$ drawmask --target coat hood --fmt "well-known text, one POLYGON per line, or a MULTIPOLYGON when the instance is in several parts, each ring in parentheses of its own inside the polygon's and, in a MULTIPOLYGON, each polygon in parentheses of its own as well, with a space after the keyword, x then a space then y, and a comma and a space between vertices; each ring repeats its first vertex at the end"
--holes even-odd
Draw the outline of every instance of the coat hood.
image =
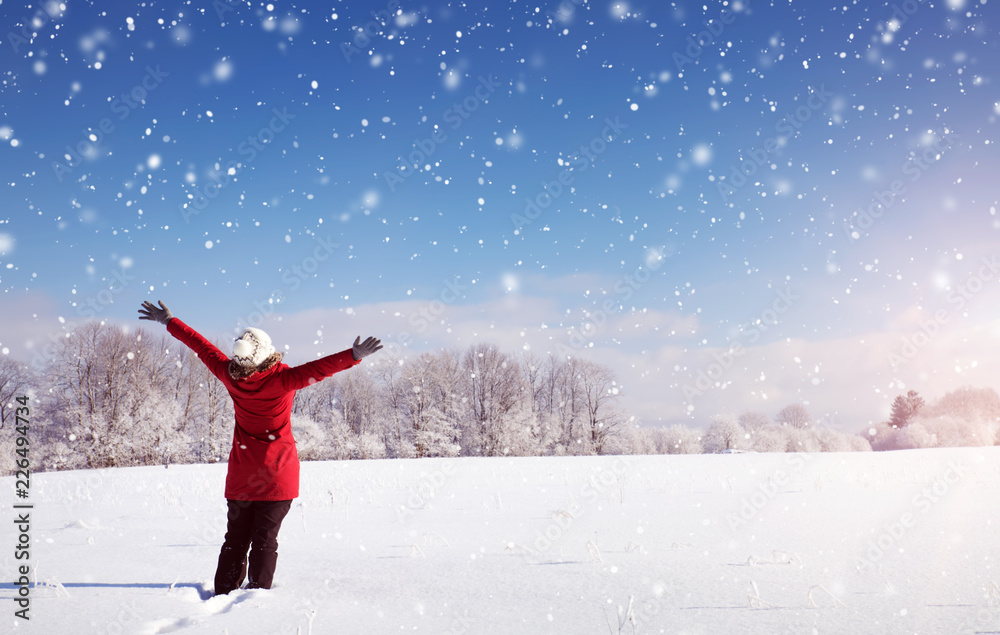
POLYGON ((229 364, 228 372, 232 379, 239 382, 250 382, 259 378, 256 375, 267 372, 278 365, 282 360, 283 354, 279 352, 274 352, 257 366, 243 366, 231 360, 229 364))

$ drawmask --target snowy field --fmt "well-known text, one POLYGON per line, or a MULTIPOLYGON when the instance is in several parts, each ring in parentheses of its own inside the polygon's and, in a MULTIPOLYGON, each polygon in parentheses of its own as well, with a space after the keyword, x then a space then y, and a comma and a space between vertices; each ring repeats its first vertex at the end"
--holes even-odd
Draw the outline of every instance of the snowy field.
MULTIPOLYGON (((235 634, 426 633, 1000 633, 1000 577, 997 542, 1000 447, 878 453, 791 455, 780 454, 358 461, 303 464, 302 493, 282 527, 275 587, 269 591, 238 591, 226 597, 210 598, 214 567, 224 531, 223 465, 156 467, 36 475, 32 482, 31 553, 38 584, 31 588, 30 623, 14 618, 16 585, 0 585, 5 610, 0 631, 18 633, 192 633, 235 634)), ((5 579, 13 572, 12 495, 3 504, 5 579)), ((12 492, 15 483, 4 477, 4 491, 12 492)))

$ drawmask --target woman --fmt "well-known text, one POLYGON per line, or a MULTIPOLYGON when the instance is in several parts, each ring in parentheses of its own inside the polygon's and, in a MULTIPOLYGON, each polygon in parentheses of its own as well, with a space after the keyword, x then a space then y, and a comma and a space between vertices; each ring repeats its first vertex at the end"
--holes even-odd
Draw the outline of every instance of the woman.
POLYGON ((234 439, 228 462, 225 495, 228 502, 228 524, 215 578, 215 595, 227 594, 240 586, 249 572, 248 588, 270 589, 277 560, 277 535, 282 521, 299 492, 299 462, 290 424, 290 416, 295 392, 359 363, 363 358, 383 348, 379 339, 368 337, 363 343, 358 336, 351 348, 293 368, 282 362, 282 354, 275 351, 267 334, 260 329, 249 328, 234 342, 232 359, 171 313, 161 300, 157 306, 146 300, 139 311, 140 318, 165 324, 169 333, 193 350, 210 371, 223 383, 233 400, 235 413, 234 439))

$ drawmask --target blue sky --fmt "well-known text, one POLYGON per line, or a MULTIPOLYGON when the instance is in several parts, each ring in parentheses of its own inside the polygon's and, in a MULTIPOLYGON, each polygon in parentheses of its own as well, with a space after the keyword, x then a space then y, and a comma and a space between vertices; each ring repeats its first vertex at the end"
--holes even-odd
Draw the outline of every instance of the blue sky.
POLYGON ((143 299, 162 299, 181 317, 210 336, 222 337, 250 321, 265 328, 294 361, 342 350, 360 333, 380 335, 402 353, 492 340, 512 352, 579 354, 613 367, 623 383, 623 405, 647 423, 704 423, 712 414, 753 408, 772 414, 792 400, 852 431, 884 416, 894 395, 911 388, 933 397, 960 385, 997 386, 997 279, 989 264, 998 254, 995 176, 1000 95, 996 83, 998 7, 984 0, 826 5, 821 3, 493 2, 460 4, 232 2, 197 7, 185 3, 0 5, 0 170, 6 205, 0 215, 0 353, 29 360, 49 341, 91 316, 136 328, 135 310, 143 299))

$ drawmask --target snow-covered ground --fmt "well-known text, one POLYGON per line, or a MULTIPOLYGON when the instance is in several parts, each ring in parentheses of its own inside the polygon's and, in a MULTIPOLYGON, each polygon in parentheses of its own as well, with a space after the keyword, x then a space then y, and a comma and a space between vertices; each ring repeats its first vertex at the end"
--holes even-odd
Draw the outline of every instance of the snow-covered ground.
MULTIPOLYGON (((280 533, 280 555, 274 589, 210 597, 211 581, 224 530, 223 465, 159 467, 39 474, 32 479, 31 554, 38 585, 31 588, 30 623, 14 617, 16 586, 3 583, 2 633, 229 633, 451 633, 976 633, 1000 631, 1000 571, 996 570, 1000 447, 855 454, 598 457, 404 460, 304 463, 301 492, 280 533)), ((10 581, 14 567, 14 481, 3 480, 4 578, 10 581)))

